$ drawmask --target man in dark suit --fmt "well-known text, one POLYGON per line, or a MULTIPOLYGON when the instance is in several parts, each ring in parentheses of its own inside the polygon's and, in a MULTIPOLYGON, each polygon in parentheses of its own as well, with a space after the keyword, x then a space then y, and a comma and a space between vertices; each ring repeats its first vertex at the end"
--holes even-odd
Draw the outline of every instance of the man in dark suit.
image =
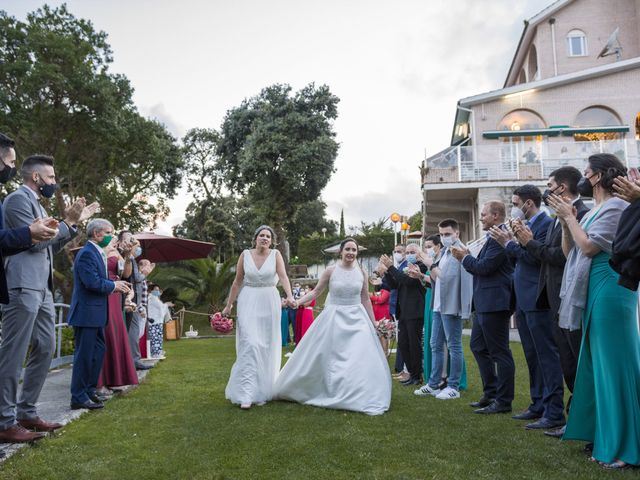
POLYGON ((504 202, 490 201, 483 206, 480 217, 483 228, 486 232, 486 242, 475 259, 467 249, 452 247, 451 252, 455 258, 462 262, 462 266, 473 275, 473 306, 477 315, 472 327, 471 342, 471 349, 477 361, 483 383, 483 397, 470 405, 478 408, 474 413, 485 414, 493 414, 510 412, 514 394, 515 365, 509 345, 509 321, 512 309, 512 281, 513 267, 503 247, 490 236, 490 229, 503 229, 506 215, 504 202))
POLYGON ((68 324, 74 328, 75 347, 71 385, 71 409, 87 408, 92 410, 104 407, 96 393, 96 386, 102 365, 105 350, 104 329, 108 320, 108 295, 115 291, 127 294, 130 289, 127 282, 109 280, 107 272, 107 259, 103 250, 113 240, 113 226, 106 219, 93 219, 87 227, 88 242, 78 253, 74 262, 74 287, 68 319, 68 324))
MULTIPOLYGON (((514 277, 514 286, 516 298, 516 320, 529 372, 531 403, 525 411, 512 417, 517 420, 528 420, 527 429, 547 429, 560 427, 565 425, 563 395, 563 381, 559 355, 554 336, 554 319, 548 307, 537 307, 537 293, 541 262, 528 253, 526 249, 512 239, 511 233, 504 231, 494 233, 493 238, 505 247, 508 256, 516 262, 514 277)), ((540 208, 542 201, 541 191, 535 186, 530 184, 515 188, 512 198, 512 228, 523 227, 525 221, 535 240, 544 243, 549 227, 554 221, 540 208)))
MULTIPOLYGON (((568 389, 573 392, 582 333, 581 330, 571 331, 558 327, 558 312, 560 305, 560 300, 559 296, 566 259, 561 246, 562 238, 562 229, 558 220, 554 220, 548 228, 545 240, 541 241, 535 238, 530 228, 524 227, 516 227, 514 231, 519 242, 527 251, 527 253, 541 262, 541 266, 537 289, 536 306, 541 309, 548 308, 553 318, 554 337, 558 349, 563 376, 568 389)), ((590 210, 578 196, 577 185, 581 177, 580 171, 573 167, 568 166, 559 168, 551 173, 547 184, 548 188, 543 195, 543 201, 551 194, 562 196, 573 201, 578 221, 590 210)), ((559 437, 563 434, 564 427, 552 432, 544 432, 559 437)), ((570 406, 570 398, 567 404, 567 412, 570 406)))
MULTIPOLYGON (((422 339, 424 323, 425 287, 420 280, 411 277, 394 266, 392 260, 384 254, 380 260, 377 270, 379 274, 384 274, 384 280, 390 287, 398 290, 396 312, 399 322, 399 334, 398 345, 410 376, 407 380, 402 382, 405 386, 422 384, 422 372, 423 358, 422 339)), ((416 259, 420 248, 415 244, 408 244, 405 250, 407 263, 417 265, 422 273, 427 272, 427 267, 416 259)))

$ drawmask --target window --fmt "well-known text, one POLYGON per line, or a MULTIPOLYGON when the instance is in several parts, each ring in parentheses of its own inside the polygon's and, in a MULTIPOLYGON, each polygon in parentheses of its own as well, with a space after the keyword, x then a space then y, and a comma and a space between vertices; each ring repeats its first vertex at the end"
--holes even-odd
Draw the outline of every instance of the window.
POLYGON ((543 120, 538 114, 532 111, 524 109, 518 109, 520 110, 515 110, 506 115, 499 124, 497 130, 509 130, 514 131, 540 129, 546 128, 545 122, 543 120))
POLYGON ((567 40, 568 56, 572 57, 583 56, 587 56, 587 49, 586 36, 584 32, 580 30, 571 30, 567 36, 567 40))
MULTIPOLYGON (((591 106, 581 111, 577 116, 574 123, 574 127, 592 127, 615 126, 623 125, 621 119, 615 112, 608 108, 603 106, 591 106)), ((574 135, 574 140, 579 141, 612 140, 622 138, 619 132, 609 132, 607 133, 584 133, 574 135)))
POLYGON ((538 80, 538 67, 537 50, 535 45, 531 45, 528 58, 528 75, 529 81, 533 81, 538 80))

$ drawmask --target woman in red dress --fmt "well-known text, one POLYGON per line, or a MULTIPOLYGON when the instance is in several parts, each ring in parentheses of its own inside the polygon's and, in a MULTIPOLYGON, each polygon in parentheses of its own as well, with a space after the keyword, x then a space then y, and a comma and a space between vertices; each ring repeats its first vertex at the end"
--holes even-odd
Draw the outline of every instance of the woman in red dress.
MULTIPOLYGON (((300 330, 301 330, 300 338, 302 338, 308 329, 314 321, 314 317, 313 308, 316 304, 316 300, 314 299, 309 303, 305 304, 301 310, 300 320, 301 326, 300 330)), ((304 287, 304 294, 308 293, 311 289, 308 285, 304 287)))
MULTIPOLYGON (((139 384, 129 344, 127 331, 123 316, 123 301, 122 296, 118 291, 109 295, 108 302, 108 322, 104 330, 105 340, 105 353, 102 370, 99 378, 97 387, 102 388, 102 392, 109 392, 103 387, 118 387, 139 384)), ((125 263, 115 247, 110 247, 106 250, 107 258, 107 268, 110 280, 119 280, 119 270, 126 268, 125 263)))
MULTIPOLYGON (((390 294, 389 290, 382 283, 382 279, 374 279, 369 282, 374 285, 374 292, 370 296, 371 301, 376 322, 380 322, 381 320, 390 319, 390 305, 389 307, 390 294)), ((388 356, 389 339, 384 335, 379 333, 380 341, 384 352, 388 356)))

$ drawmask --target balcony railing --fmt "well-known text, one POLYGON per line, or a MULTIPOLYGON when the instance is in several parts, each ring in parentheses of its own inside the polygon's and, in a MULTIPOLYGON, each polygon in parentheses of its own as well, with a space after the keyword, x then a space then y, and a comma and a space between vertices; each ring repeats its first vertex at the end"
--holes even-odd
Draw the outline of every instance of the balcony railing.
POLYGON ((560 167, 569 165, 577 168, 582 172, 586 165, 588 156, 597 153, 613 153, 629 167, 637 167, 640 163, 639 158, 640 142, 628 139, 580 142, 518 142, 489 145, 451 147, 425 160, 422 171, 422 184, 520 180, 542 180, 547 178, 552 171, 560 167))

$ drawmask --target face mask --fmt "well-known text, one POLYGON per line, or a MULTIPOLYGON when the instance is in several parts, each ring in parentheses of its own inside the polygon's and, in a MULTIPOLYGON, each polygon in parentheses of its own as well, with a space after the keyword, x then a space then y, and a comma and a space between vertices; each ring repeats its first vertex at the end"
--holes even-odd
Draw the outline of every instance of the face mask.
POLYGON ((426 251, 427 256, 432 257, 432 258, 435 257, 436 253, 434 248, 427 248, 426 251))
POLYGON ((98 243, 98 245, 102 248, 104 248, 109 245, 113 238, 113 236, 111 235, 105 235, 98 243))
POLYGON ((137 246, 134 251, 133 253, 136 258, 140 256, 142 253, 142 248, 139 246, 137 246))
POLYGON ((524 220, 525 220, 525 214, 521 208, 514 206, 513 206, 511 210, 511 218, 515 219, 524 220))
POLYGON ((5 165, 4 169, 0 172, 0 183, 4 184, 8 182, 10 180, 15 177, 16 173, 16 168, 14 167, 10 167, 5 165))
POLYGON ((407 262, 411 264, 415 264, 417 262, 417 258, 416 254, 407 254, 406 257, 407 262))
POLYGON ((542 199, 543 203, 547 206, 549 205, 548 200, 550 196, 550 195, 555 194, 555 192, 561 187, 557 187, 554 190, 546 189, 542 195, 542 199))
POLYGON ((48 184, 44 183, 42 186, 38 185, 38 189, 41 195, 45 198, 51 198, 54 194, 57 189, 58 189, 58 185, 54 183, 55 184, 48 184))
POLYGON ((441 236, 441 241, 442 243, 445 248, 449 248, 453 246, 457 240, 455 237, 451 236, 441 236))
POLYGON ((160 297, 161 296, 161 292, 157 290, 154 290, 150 293, 153 295, 157 297, 160 297))
POLYGON ((582 177, 577 185, 578 192, 581 196, 586 197, 593 197, 593 187, 596 185, 591 184, 590 179, 593 175, 590 177, 582 177))
POLYGON ((394 260, 397 264, 401 263, 404 259, 403 254, 402 254, 398 252, 394 252, 393 255, 394 260))

